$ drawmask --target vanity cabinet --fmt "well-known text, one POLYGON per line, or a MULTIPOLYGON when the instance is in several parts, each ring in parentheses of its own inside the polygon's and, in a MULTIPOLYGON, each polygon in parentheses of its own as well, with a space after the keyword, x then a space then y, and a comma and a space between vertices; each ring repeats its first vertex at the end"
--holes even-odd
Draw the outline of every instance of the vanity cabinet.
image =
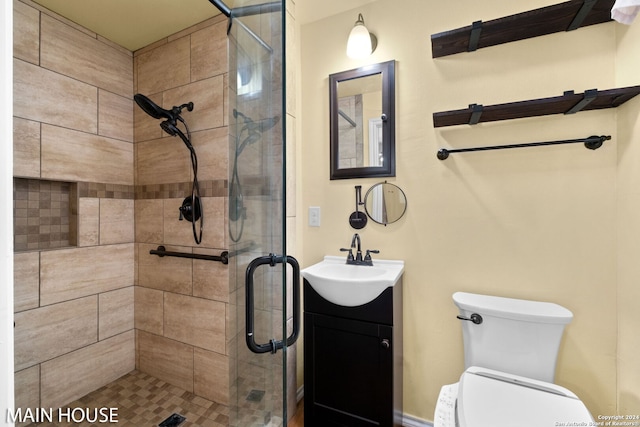
POLYGON ((305 426, 310 427, 325 427, 336 426, 353 427, 376 426, 402 426, 402 279, 369 303, 354 307, 347 307, 334 304, 321 297, 305 278, 304 283, 304 379, 304 398, 305 426))

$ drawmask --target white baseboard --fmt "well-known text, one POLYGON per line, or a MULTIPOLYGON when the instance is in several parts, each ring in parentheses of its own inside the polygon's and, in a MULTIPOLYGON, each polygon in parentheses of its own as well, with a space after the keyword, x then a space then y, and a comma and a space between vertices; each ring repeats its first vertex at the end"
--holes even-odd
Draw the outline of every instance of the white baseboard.
MULTIPOLYGON (((433 423, 425 420, 420 419, 410 415, 403 413, 402 418, 402 423, 403 427, 433 427, 433 423)), ((300 402, 304 396, 304 385, 297 390, 296 396, 297 402, 300 402)))

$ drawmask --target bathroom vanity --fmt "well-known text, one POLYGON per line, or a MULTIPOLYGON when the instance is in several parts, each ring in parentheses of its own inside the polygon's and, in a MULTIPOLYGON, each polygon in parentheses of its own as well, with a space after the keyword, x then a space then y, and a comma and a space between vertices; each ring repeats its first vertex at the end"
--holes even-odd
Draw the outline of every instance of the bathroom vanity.
MULTIPOLYGON (((394 285, 387 287, 375 299, 362 305, 346 306, 330 302, 319 294, 305 277, 304 282, 304 357, 305 399, 304 403, 305 425, 309 427, 347 426, 351 427, 370 426, 402 426, 402 278, 398 277, 394 285)), ((343 287, 350 287, 350 283, 343 283, 343 287)), ((371 268, 364 266, 356 266, 360 269, 371 268)))

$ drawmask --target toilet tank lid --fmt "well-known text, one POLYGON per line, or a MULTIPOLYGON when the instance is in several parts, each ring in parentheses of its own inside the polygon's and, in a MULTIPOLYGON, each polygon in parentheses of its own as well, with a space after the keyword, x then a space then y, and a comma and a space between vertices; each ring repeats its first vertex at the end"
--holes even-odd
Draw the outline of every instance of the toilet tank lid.
POLYGON ((462 292, 457 292, 453 294, 454 302, 459 308, 483 315, 489 315, 516 320, 545 323, 566 324, 570 323, 573 317, 572 312, 566 308, 554 303, 524 300, 462 292))

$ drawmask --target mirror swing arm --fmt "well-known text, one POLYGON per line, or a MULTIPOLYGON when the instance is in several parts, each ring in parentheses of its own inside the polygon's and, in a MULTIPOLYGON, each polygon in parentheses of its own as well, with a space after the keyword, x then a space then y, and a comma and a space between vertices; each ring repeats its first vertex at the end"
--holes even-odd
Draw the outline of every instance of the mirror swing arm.
POLYGON ((329 75, 330 109, 330 180, 373 177, 395 177, 395 60, 364 66, 360 68, 329 75), (380 118, 382 125, 382 166, 340 167, 340 131, 338 123, 344 113, 339 108, 339 96, 338 87, 340 83, 344 83, 358 79, 377 75, 381 76, 382 111, 380 118))

